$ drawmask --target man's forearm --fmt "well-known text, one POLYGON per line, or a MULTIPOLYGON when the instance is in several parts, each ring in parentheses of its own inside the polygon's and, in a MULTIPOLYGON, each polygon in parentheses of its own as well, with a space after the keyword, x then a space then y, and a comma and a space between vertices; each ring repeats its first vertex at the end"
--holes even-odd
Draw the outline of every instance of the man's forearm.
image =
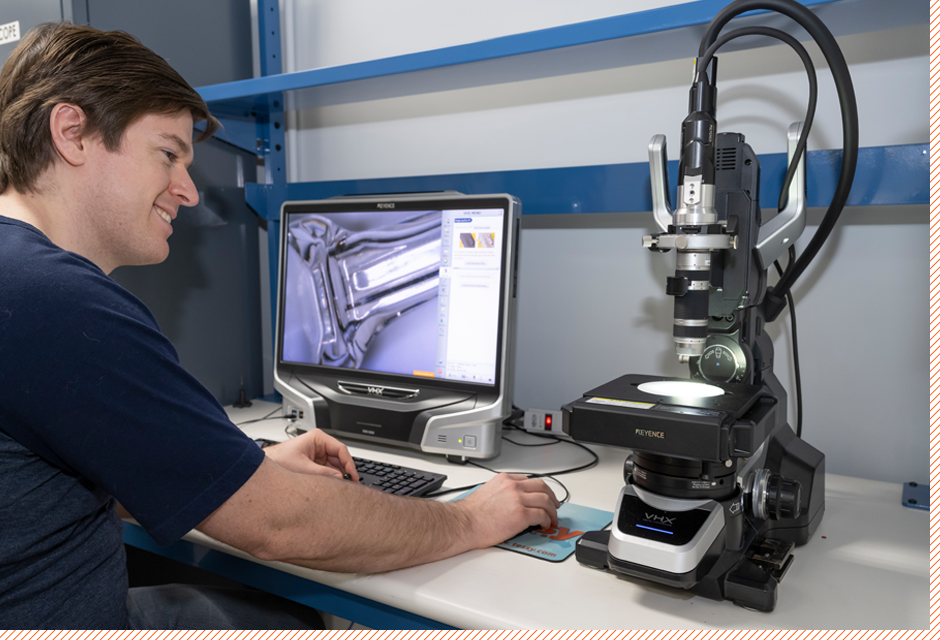
POLYGON ((270 461, 265 461, 249 482, 200 525, 199 529, 211 536, 266 560, 280 560, 320 570, 373 573, 407 567, 448 557, 475 547, 474 524, 466 511, 456 505, 424 499, 408 499, 385 494, 352 482, 321 476, 293 473, 270 461))

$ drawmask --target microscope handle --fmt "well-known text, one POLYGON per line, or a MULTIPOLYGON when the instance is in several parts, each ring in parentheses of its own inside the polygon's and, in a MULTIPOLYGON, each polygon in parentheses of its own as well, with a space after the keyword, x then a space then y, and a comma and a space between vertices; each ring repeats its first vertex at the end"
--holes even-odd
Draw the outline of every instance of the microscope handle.
POLYGON ((664 232, 668 232, 668 227, 673 224, 673 217, 668 188, 668 175, 666 141, 666 136, 662 134, 657 134, 649 142, 650 176, 653 213, 654 219, 658 227, 664 232))

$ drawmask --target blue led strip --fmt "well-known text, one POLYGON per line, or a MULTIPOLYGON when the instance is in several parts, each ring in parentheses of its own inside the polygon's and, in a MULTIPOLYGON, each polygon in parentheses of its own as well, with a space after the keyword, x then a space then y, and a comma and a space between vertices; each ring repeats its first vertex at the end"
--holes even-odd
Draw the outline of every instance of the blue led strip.
MULTIPOLYGON (((638 163, 395 178, 297 183, 282 185, 246 184, 246 201, 260 216, 276 216, 277 207, 286 200, 315 200, 341 195, 351 195, 455 190, 467 194, 508 193, 521 198, 523 214, 545 214, 650 212, 651 206, 648 163, 638 163)), ((864 148, 860 150, 857 172, 848 206, 927 204, 929 196, 929 156, 926 144, 864 148)), ((835 189, 840 165, 841 151, 811 151, 808 160, 808 202, 810 207, 827 207, 835 189)), ((783 179, 787 156, 781 153, 758 156, 761 163, 761 208, 775 208, 783 179)), ((676 160, 669 165, 670 193, 675 193, 678 164, 676 160)))
POLYGON ((639 524, 635 524, 636 527, 656 532, 672 535, 675 533, 668 531, 652 527, 639 524))

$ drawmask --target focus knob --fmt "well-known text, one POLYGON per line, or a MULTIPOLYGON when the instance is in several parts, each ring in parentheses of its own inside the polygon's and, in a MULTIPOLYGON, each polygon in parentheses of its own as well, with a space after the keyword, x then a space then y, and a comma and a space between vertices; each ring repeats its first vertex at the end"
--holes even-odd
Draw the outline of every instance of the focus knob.
POLYGON ((748 474, 744 486, 744 491, 746 506, 754 516, 760 519, 770 519, 775 520, 799 518, 801 511, 801 485, 796 481, 789 480, 767 469, 759 469, 748 474))
POLYGON ((799 518, 801 511, 801 487, 799 482, 788 480, 777 474, 771 474, 767 487, 766 502, 770 518, 774 520, 799 518))

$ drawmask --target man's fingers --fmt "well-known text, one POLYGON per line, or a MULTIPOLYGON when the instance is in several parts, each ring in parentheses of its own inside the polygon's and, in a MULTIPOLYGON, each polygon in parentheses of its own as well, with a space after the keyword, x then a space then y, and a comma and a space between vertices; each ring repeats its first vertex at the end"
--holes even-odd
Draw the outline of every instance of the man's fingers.
POLYGON ((533 508, 526 508, 527 521, 531 524, 528 526, 533 526, 537 525, 544 529, 548 529, 557 526, 557 518, 551 515, 543 509, 533 508))
POLYGON ((304 472, 313 475, 325 475, 337 478, 342 479, 342 472, 329 466, 317 464, 317 463, 310 461, 305 467, 304 472))
POLYGON ((556 509, 560 507, 560 503, 551 488, 542 480, 538 478, 529 478, 523 475, 515 474, 508 476, 515 480, 520 488, 529 493, 540 493, 544 494, 550 498, 552 503, 556 509))
MULTIPOLYGON (((335 458, 335 466, 342 471, 349 474, 353 480, 359 482, 359 476, 356 470, 355 462, 353 460, 351 456, 344 446, 344 448, 340 455, 335 458)), ((334 461, 331 458, 331 463, 334 461)))
POLYGON ((535 510, 544 515, 544 519, 539 519, 539 524, 551 526, 557 525, 557 508, 556 504, 557 500, 542 492, 527 492, 522 498, 522 503, 528 512, 535 510))
POLYGON ((539 524, 543 526, 557 526, 557 510, 561 505, 551 488, 540 478, 530 478, 521 474, 506 474, 508 478, 515 483, 515 488, 521 491, 519 498, 520 503, 526 510, 527 521, 530 525, 539 524))
POLYGON ((335 439, 325 434, 322 434, 323 440, 319 443, 322 447, 320 450, 325 457, 326 463, 339 470, 341 475, 347 472, 355 481, 359 482, 359 476, 356 470, 354 461, 346 446, 335 439))

